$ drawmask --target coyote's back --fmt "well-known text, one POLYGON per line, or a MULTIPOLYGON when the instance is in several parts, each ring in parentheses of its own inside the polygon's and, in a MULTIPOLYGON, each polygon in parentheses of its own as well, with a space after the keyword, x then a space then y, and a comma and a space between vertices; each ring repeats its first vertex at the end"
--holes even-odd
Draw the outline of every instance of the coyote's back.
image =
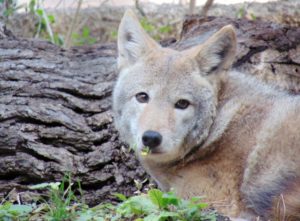
POLYGON ((180 196, 187 197, 202 195, 210 203, 220 211, 235 218, 253 219, 258 216, 263 220, 274 219, 281 216, 286 220, 300 220, 300 113, 300 99, 278 91, 242 73, 229 71, 235 55, 236 45, 235 33, 232 26, 226 26, 212 36, 203 44, 184 51, 177 51, 160 46, 146 34, 131 11, 126 11, 119 28, 118 43, 119 54, 118 61, 120 74, 113 93, 113 104, 116 126, 121 136, 130 146, 135 147, 137 156, 145 168, 164 191, 173 188, 180 196), (141 154, 146 147, 150 152, 146 155, 141 154))

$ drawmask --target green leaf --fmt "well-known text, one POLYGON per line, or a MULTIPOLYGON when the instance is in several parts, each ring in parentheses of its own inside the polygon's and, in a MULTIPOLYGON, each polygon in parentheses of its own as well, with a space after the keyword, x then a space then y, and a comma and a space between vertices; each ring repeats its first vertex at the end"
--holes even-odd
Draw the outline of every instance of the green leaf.
POLYGON ((42 9, 36 9, 36 13, 41 17, 43 16, 44 10, 42 9))
POLYGON ((24 216, 27 216, 31 211, 32 213, 33 207, 30 205, 14 205, 8 202, 7 201, 4 205, 0 205, 0 218, 6 218, 3 220, 23 220, 24 216), (15 218, 13 219, 9 219, 9 217, 15 218), (15 219, 16 218, 18 219, 15 219))
POLYGON ((106 210, 104 209, 113 210, 115 209, 115 206, 110 203, 103 203, 105 204, 101 204, 96 206, 90 209, 93 211, 106 210))
POLYGON ((21 215, 27 214, 31 212, 33 209, 34 208, 30 205, 11 205, 10 209, 9 207, 9 212, 11 213, 15 213, 21 215))
POLYGON ((180 199, 172 192, 167 192, 169 193, 164 193, 163 196, 163 201, 165 205, 171 205, 178 206, 180 202, 180 199))
POLYGON ((111 36, 113 39, 117 39, 118 34, 119 33, 115 30, 111 32, 111 36))
POLYGON ((60 46, 62 46, 64 44, 64 40, 63 36, 57 33, 54 33, 54 40, 55 44, 56 44, 60 46))
POLYGON ((153 204, 157 205, 160 209, 162 209, 167 205, 164 203, 163 196, 163 192, 159 191, 161 190, 156 189, 152 189, 148 191, 148 195, 153 204))
POLYGON ((82 33, 82 37, 86 38, 90 36, 90 31, 89 27, 86 27, 86 25, 83 29, 82 33))
POLYGON ((170 26, 163 26, 158 29, 160 33, 171 33, 172 29, 172 27, 170 26))
POLYGON ((88 210, 85 212, 80 214, 80 216, 75 220, 78 221, 104 221, 107 220, 103 217, 96 216, 98 215, 94 213, 90 210, 88 210))
POLYGON ((55 23, 55 17, 52 15, 48 15, 48 19, 51 24, 54 23, 55 23))
MULTIPOLYGON (((163 211, 156 214, 151 214, 145 217, 144 220, 145 221, 166 221, 171 219, 169 218, 178 218, 179 216, 180 215, 176 212, 173 212, 163 211)), ((177 220, 179 219, 175 219, 173 220, 177 220)))
POLYGON ((116 197, 121 201, 126 201, 127 199, 127 198, 124 194, 118 193, 113 193, 112 195, 116 197))
POLYGON ((152 203, 152 202, 148 197, 147 199, 147 195, 143 194, 142 195, 134 196, 128 199, 118 206, 117 210, 116 211, 118 214, 133 217, 131 216, 137 215, 150 214, 156 211, 157 211, 158 207, 152 203))
POLYGON ((0 210, 8 210, 12 205, 12 203, 8 202, 6 202, 2 205, 0 205, 0 210))
POLYGON ((251 20, 255 21, 257 19, 256 14, 255 16, 252 12, 250 15, 251 16, 251 20))
POLYGON ((153 32, 155 28, 146 18, 144 18, 140 20, 141 25, 144 29, 146 31, 149 33, 153 32))

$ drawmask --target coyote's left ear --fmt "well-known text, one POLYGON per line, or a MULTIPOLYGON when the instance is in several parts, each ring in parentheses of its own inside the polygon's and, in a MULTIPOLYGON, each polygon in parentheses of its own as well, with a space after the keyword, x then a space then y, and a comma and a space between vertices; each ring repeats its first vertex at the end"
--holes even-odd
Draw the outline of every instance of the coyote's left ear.
POLYGON ((194 58, 197 62, 200 69, 204 74, 208 74, 217 72, 221 70, 226 70, 230 68, 234 60, 235 55, 236 51, 236 46, 237 44, 235 30, 231 25, 227 25, 217 32, 211 37, 202 44, 187 51, 190 57, 194 58))
POLYGON ((147 34, 141 26, 135 14, 132 10, 128 9, 125 13, 123 17, 119 26, 118 33, 118 67, 121 68, 129 66, 133 64, 140 58, 147 54, 151 50, 155 49, 160 46, 147 34))

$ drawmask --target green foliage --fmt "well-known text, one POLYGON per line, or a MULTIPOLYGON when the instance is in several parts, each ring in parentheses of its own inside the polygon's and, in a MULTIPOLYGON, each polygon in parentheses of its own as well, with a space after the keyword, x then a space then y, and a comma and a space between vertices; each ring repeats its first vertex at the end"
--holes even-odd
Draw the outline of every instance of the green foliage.
POLYGON ((216 215, 212 212, 202 212, 207 206, 207 204, 201 203, 200 198, 193 198, 190 200, 184 200, 179 198, 172 192, 164 193, 157 189, 151 189, 147 194, 143 194, 135 196, 129 198, 119 205, 117 207, 116 213, 118 218, 121 220, 127 219, 131 220, 135 219, 141 221, 166 221, 164 220, 173 221, 192 221, 190 220, 199 221, 204 220, 211 221, 216 220, 216 215))
POLYGON ((158 29, 159 33, 164 33, 168 34, 172 32, 173 30, 171 26, 165 25, 167 26, 163 26, 158 29))
MULTIPOLYGON (((32 186, 29 189, 44 189, 48 190, 47 198, 39 202, 32 205, 14 205, 4 200, 0 207, 0 220, 7 221, 12 221, 16 220, 21 221, 37 220, 56 221, 118 221, 131 221, 129 220, 141 221, 216 221, 216 216, 214 212, 209 212, 204 210, 208 205, 201 203, 200 198, 193 198, 190 200, 184 200, 178 197, 172 192, 165 193, 157 189, 150 189, 147 194, 141 194, 129 197, 119 193, 112 194, 122 202, 114 206, 109 203, 103 204, 90 208, 81 200, 76 197, 73 188, 73 183, 70 175, 66 175, 62 182, 44 183, 32 186)), ((80 185, 78 181, 79 192, 81 192, 80 185)))
POLYGON ((113 39, 117 39, 118 32, 115 30, 111 32, 111 36, 113 39))
POLYGON ((236 15, 236 17, 239 19, 246 18, 250 20, 254 20, 253 21, 257 19, 257 18, 254 14, 250 12, 250 13, 248 12, 245 5, 244 5, 240 8, 239 9, 236 15))
POLYGON ((140 21, 141 25, 147 33, 151 35, 155 40, 161 40, 163 35, 166 34, 170 34, 173 30, 172 26, 166 25, 160 27, 156 27, 146 18, 142 18, 140 21))
POLYGON ((66 176, 65 176, 63 180, 59 186, 50 184, 50 188, 51 188, 48 206, 49 211, 47 212, 46 216, 50 218, 50 220, 56 221, 65 220, 72 220, 76 217, 75 211, 72 205, 74 203, 78 201, 72 189, 73 184, 71 180, 71 176, 70 175, 66 176))
POLYGON ((47 14, 45 10, 40 6, 40 1, 42 0, 30 0, 27 6, 26 5, 26 10, 30 13, 35 16, 36 20, 35 31, 34 35, 39 38, 43 38, 48 40, 58 45, 62 46, 64 42, 63 36, 61 34, 57 33, 53 33, 51 26, 56 22, 55 16, 51 14, 47 14))
POLYGON ((236 16, 238 19, 244 18, 246 14, 246 10, 244 6, 240 8, 239 9, 237 13, 236 16))
POLYGON ((149 147, 143 147, 142 152, 141 150, 141 155, 144 156, 146 156, 151 153, 151 151, 149 147))
POLYGON ((112 195, 116 197, 121 201, 126 201, 127 199, 127 197, 123 194, 119 193, 115 193, 112 195))
MULTIPOLYGON (((156 26, 146 18, 144 16, 140 21, 140 23, 144 30, 151 36, 156 40, 162 40, 162 39, 166 34, 170 34, 174 31, 173 30, 172 26, 168 25, 159 26, 159 27, 156 26)), ((111 32, 111 37, 116 40, 118 33, 116 30, 111 32)))
POLYGON ((17 1, 15 0, 0 0, 0 8, 2 8, 2 14, 0 16, 4 18, 5 22, 7 22, 9 17, 13 15, 16 11, 22 7, 23 6, 17 6, 17 1))
POLYGON ((85 26, 80 34, 76 33, 74 33, 72 34, 72 38, 74 45, 78 46, 85 45, 91 45, 96 43, 96 39, 90 36, 90 28, 85 26))
POLYGON ((5 203, 0 205, 0 220, 6 221, 15 220, 24 221, 22 220, 27 220, 27 216, 31 211, 32 213, 33 207, 30 205, 13 205, 13 204, 9 202, 5 202, 5 203))
POLYGON ((155 30, 155 27, 152 23, 151 25, 150 21, 146 18, 145 17, 141 19, 140 22, 141 26, 143 27, 146 32, 151 33, 155 30))

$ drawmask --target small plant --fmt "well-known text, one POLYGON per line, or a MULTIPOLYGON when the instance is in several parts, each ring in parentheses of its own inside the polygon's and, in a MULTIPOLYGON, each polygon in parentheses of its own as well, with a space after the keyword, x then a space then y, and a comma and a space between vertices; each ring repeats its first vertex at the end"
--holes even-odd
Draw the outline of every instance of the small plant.
POLYGON ((64 40, 62 35, 58 33, 54 33, 51 27, 55 22, 56 21, 54 15, 48 14, 46 12, 40 5, 40 0, 30 0, 29 4, 28 5, 29 12, 34 15, 35 15, 38 21, 36 26, 36 30, 35 37, 37 37, 37 38, 41 36, 55 44, 62 46, 64 44, 64 40))
POLYGON ((31 185, 31 189, 45 189, 45 188, 49 190, 49 200, 44 202, 45 218, 48 220, 54 221, 67 220, 73 220, 77 215, 76 211, 78 203, 77 204, 78 200, 72 188, 73 184, 72 182, 71 175, 66 175, 61 182, 48 183, 44 183, 32 186, 31 185))
POLYGON ((255 21, 258 18, 255 16, 256 15, 250 12, 248 12, 247 8, 244 4, 242 7, 240 7, 236 15, 237 18, 240 19, 244 18, 255 21))
POLYGON ((195 197, 190 200, 184 200, 179 198, 172 192, 165 193, 157 189, 150 189, 147 194, 143 194, 127 198, 124 196, 118 196, 120 200, 124 202, 117 206, 115 220, 122 220, 126 219, 130 220, 147 221, 166 221, 164 220, 173 221, 200 221, 204 220, 208 221, 212 221, 216 220, 216 214, 213 212, 204 212, 203 209, 207 208, 207 204, 201 202, 199 197, 195 197))
POLYGON ((143 147, 142 152, 141 150, 141 155, 144 156, 146 156, 151 153, 151 151, 149 147, 143 147))
MULTIPOLYGON (((169 25, 165 25, 157 27, 158 26, 152 25, 154 24, 147 19, 148 18, 143 17, 140 21, 140 23, 144 30, 151 36, 156 40, 162 40, 163 36, 164 36, 167 34, 171 34, 173 30, 173 27, 169 25)), ((111 33, 111 37, 114 39, 117 39, 118 32, 115 30, 114 29, 111 33)))
POLYGON ((13 205, 13 204, 9 202, 4 202, 6 203, 0 204, 0 220, 6 221, 15 220, 21 220, 19 221, 27 220, 27 217, 30 212, 32 212, 33 208, 33 206, 29 205, 13 205))
MULTIPOLYGON (((82 201, 76 197, 73 189, 73 185, 70 174, 60 182, 46 183, 31 186, 31 189, 47 189, 49 192, 42 201, 31 205, 16 205, 4 200, 0 206, 0 221, 27 221, 34 220, 57 221, 130 221, 198 221, 216 221, 216 213, 203 210, 207 208, 207 204, 201 202, 201 198, 196 197, 189 200, 185 200, 178 197, 172 192, 165 193, 157 189, 150 189, 147 194, 143 193, 129 197, 119 193, 113 195, 122 202, 116 205, 108 203, 103 203, 97 206, 91 208, 82 201)), ((79 192, 81 192, 80 184, 78 181, 79 192)))
POLYGON ((23 5, 17 5, 17 0, 0 0, 0 19, 3 19, 6 24, 8 23, 9 17, 15 14, 17 10, 23 7, 23 5))
POLYGON ((84 27, 81 33, 79 34, 77 33, 73 33, 72 36, 73 42, 75 46, 87 45, 91 45, 96 43, 96 39, 90 36, 90 28, 88 27, 84 27))
POLYGON ((161 40, 163 34, 170 34, 172 31, 173 30, 171 26, 167 25, 166 25, 159 27, 154 26, 148 19, 144 17, 140 22, 141 22, 141 25, 147 33, 151 35, 155 40, 161 40))
POLYGON ((16 9, 17 5, 16 7, 17 2, 14 0, 0 0, 0 4, 2 4, 3 9, 4 9, 2 13, 2 16, 6 18, 7 18, 11 15, 16 11, 16 9))

